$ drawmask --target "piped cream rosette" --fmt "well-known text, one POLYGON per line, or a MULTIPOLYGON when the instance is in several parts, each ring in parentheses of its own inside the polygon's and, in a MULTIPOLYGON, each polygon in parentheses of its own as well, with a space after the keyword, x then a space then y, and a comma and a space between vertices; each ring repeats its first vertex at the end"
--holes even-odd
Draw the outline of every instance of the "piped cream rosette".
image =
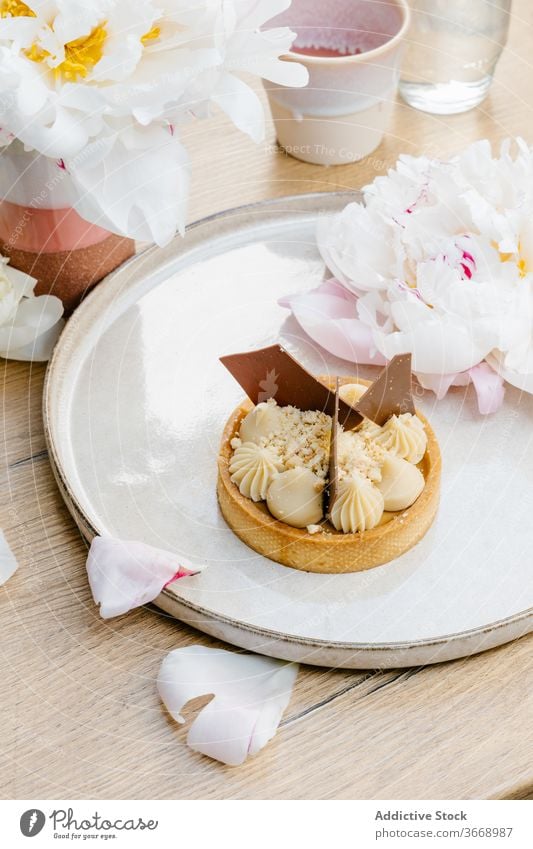
MULTIPOLYGON (((281 563, 310 571, 343 572, 369 568, 398 556, 417 542, 431 524, 437 508, 440 471, 440 455, 435 437, 428 423, 420 413, 393 416, 381 427, 366 419, 354 430, 339 431, 337 444, 338 478, 336 497, 327 516, 324 510, 324 490, 328 482, 331 418, 324 413, 280 406, 272 399, 254 406, 248 403, 236 411, 228 423, 223 439, 219 469, 218 495, 224 516, 234 531, 252 548, 281 563)), ((339 396, 349 404, 356 403, 368 387, 362 382, 343 382, 339 396)))

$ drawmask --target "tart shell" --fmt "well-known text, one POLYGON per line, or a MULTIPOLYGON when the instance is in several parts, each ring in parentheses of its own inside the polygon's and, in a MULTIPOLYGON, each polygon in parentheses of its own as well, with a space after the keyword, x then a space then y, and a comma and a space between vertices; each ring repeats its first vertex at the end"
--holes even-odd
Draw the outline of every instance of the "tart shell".
MULTIPOLYGON (((255 503, 241 494, 230 478, 229 465, 233 452, 230 441, 238 435, 243 418, 253 409, 253 404, 247 399, 233 411, 224 428, 218 460, 217 494, 222 513, 231 530, 254 551, 280 564, 304 571, 334 574, 362 571, 387 563, 401 555, 418 543, 431 526, 438 508, 440 492, 441 458, 437 439, 426 418, 417 409, 417 416, 423 421, 428 442, 426 452, 418 467, 425 477, 425 488, 411 507, 396 513, 385 513, 381 524, 370 530, 353 534, 346 534, 336 531, 329 521, 323 521, 321 532, 311 534, 305 529, 297 529, 275 519, 264 502, 255 503)), ((370 384, 359 378, 341 378, 340 384, 353 383, 370 384)), ((320 378, 325 384, 333 385, 330 379, 320 378)))

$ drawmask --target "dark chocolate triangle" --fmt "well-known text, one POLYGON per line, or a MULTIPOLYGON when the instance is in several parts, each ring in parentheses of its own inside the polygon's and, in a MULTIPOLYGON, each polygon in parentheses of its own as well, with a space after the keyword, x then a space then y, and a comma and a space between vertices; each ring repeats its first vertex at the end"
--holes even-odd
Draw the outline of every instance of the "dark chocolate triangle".
MULTIPOLYGON (((335 412, 335 393, 317 379, 301 365, 280 345, 274 345, 263 349, 220 357, 221 361, 241 386, 254 404, 274 398, 280 406, 293 406, 301 410, 317 410, 333 416, 335 412)), ((355 428, 362 420, 362 415, 353 407, 339 400, 339 417, 346 428, 355 428)))
POLYGON ((412 396, 411 375, 411 354, 396 355, 382 371, 376 380, 367 390, 356 405, 356 409, 365 417, 382 426, 393 415, 399 415, 403 413, 410 413, 415 414, 415 408, 412 396))
POLYGON ((339 391, 339 380, 337 377, 336 386, 334 412, 332 418, 328 476, 328 483, 324 491, 325 495, 324 512, 327 517, 330 513, 337 495, 338 475, 338 445, 339 423, 339 404, 340 400, 339 391))

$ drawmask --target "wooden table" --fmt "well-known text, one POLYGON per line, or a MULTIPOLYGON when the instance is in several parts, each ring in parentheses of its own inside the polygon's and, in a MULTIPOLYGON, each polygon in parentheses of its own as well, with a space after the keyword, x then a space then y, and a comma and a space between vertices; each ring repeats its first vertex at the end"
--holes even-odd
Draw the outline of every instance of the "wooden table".
MULTIPOLYGON (((2 362, 4 434, 2 465, 3 502, 0 521, 21 564, 17 575, 0 591, 1 711, 0 794, 15 798, 407 798, 420 799, 525 797, 533 793, 533 636, 473 658, 427 668, 381 672, 358 672, 303 668, 277 737, 262 753, 240 768, 226 768, 188 750, 185 730, 169 720, 158 701, 154 680, 165 653, 179 646, 217 643, 151 609, 143 609, 108 623, 101 620, 92 601, 85 575, 86 548, 56 489, 46 455, 41 418, 41 396, 45 366, 2 362)), ((495 142, 518 133, 533 143, 533 91, 530 58, 533 45, 533 12, 529 0, 516 0, 510 39, 488 99, 476 111, 453 117, 425 116, 398 102, 389 135, 377 151, 361 164, 328 169, 302 164, 277 151, 271 126, 266 143, 257 147, 219 118, 193 126, 185 132, 185 142, 195 154, 191 219, 248 201, 294 193, 357 188, 392 166, 400 152, 449 155, 474 139, 488 137, 495 142)), ((199 707, 188 708, 189 719, 199 707)))

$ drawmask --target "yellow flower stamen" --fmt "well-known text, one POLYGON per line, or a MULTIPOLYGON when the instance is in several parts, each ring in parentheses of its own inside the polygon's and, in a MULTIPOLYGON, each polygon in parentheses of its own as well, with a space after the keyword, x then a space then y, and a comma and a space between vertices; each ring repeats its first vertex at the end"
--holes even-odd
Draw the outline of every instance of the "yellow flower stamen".
POLYGON ((79 38, 65 44, 65 60, 53 70, 56 78, 60 77, 68 81, 75 81, 78 77, 85 78, 103 56, 103 46, 107 35, 106 26, 102 25, 93 29, 89 36, 79 38))
MULTIPOLYGON (((502 263, 504 263, 515 260, 518 270, 520 279, 525 278, 529 271, 526 260, 522 255, 522 249, 520 241, 518 243, 518 257, 513 253, 503 252, 499 251, 499 256, 502 263)), ((492 242, 493 246, 498 249, 497 242, 492 242)))
POLYGON ((25 50, 25 54, 31 61, 38 62, 42 62, 46 57, 50 55, 47 51, 44 50, 34 43, 31 47, 25 50))
POLYGON ((0 17, 4 18, 9 17, 36 17, 35 12, 21 0, 2 0, 0 7, 0 17))
POLYGON ((141 37, 141 41, 144 46, 151 41, 155 40, 159 38, 162 29, 158 26, 153 26, 150 30, 141 37))
MULTIPOLYGON (((79 78, 85 78, 102 58, 104 45, 107 36, 106 21, 92 30, 90 34, 69 42, 64 46, 65 56, 64 60, 52 70, 56 78, 66 81, 75 81, 79 78)), ((35 17, 34 13, 21 0, 0 0, 0 12, 3 17, 19 15, 30 15, 35 17)), ((25 51, 27 57, 33 62, 42 62, 50 58, 50 53, 35 43, 25 51)), ((142 44, 144 45, 159 38, 161 31, 160 26, 153 26, 141 39, 142 44)))
MULTIPOLYGON (((79 78, 85 78, 103 56, 103 47, 107 34, 104 24, 93 29, 90 34, 67 43, 64 47, 65 57, 63 61, 53 69, 55 77, 68 81, 75 81, 79 78)), ((26 52, 27 57, 34 62, 42 62, 50 56, 49 52, 41 48, 37 44, 33 44, 26 52)))

